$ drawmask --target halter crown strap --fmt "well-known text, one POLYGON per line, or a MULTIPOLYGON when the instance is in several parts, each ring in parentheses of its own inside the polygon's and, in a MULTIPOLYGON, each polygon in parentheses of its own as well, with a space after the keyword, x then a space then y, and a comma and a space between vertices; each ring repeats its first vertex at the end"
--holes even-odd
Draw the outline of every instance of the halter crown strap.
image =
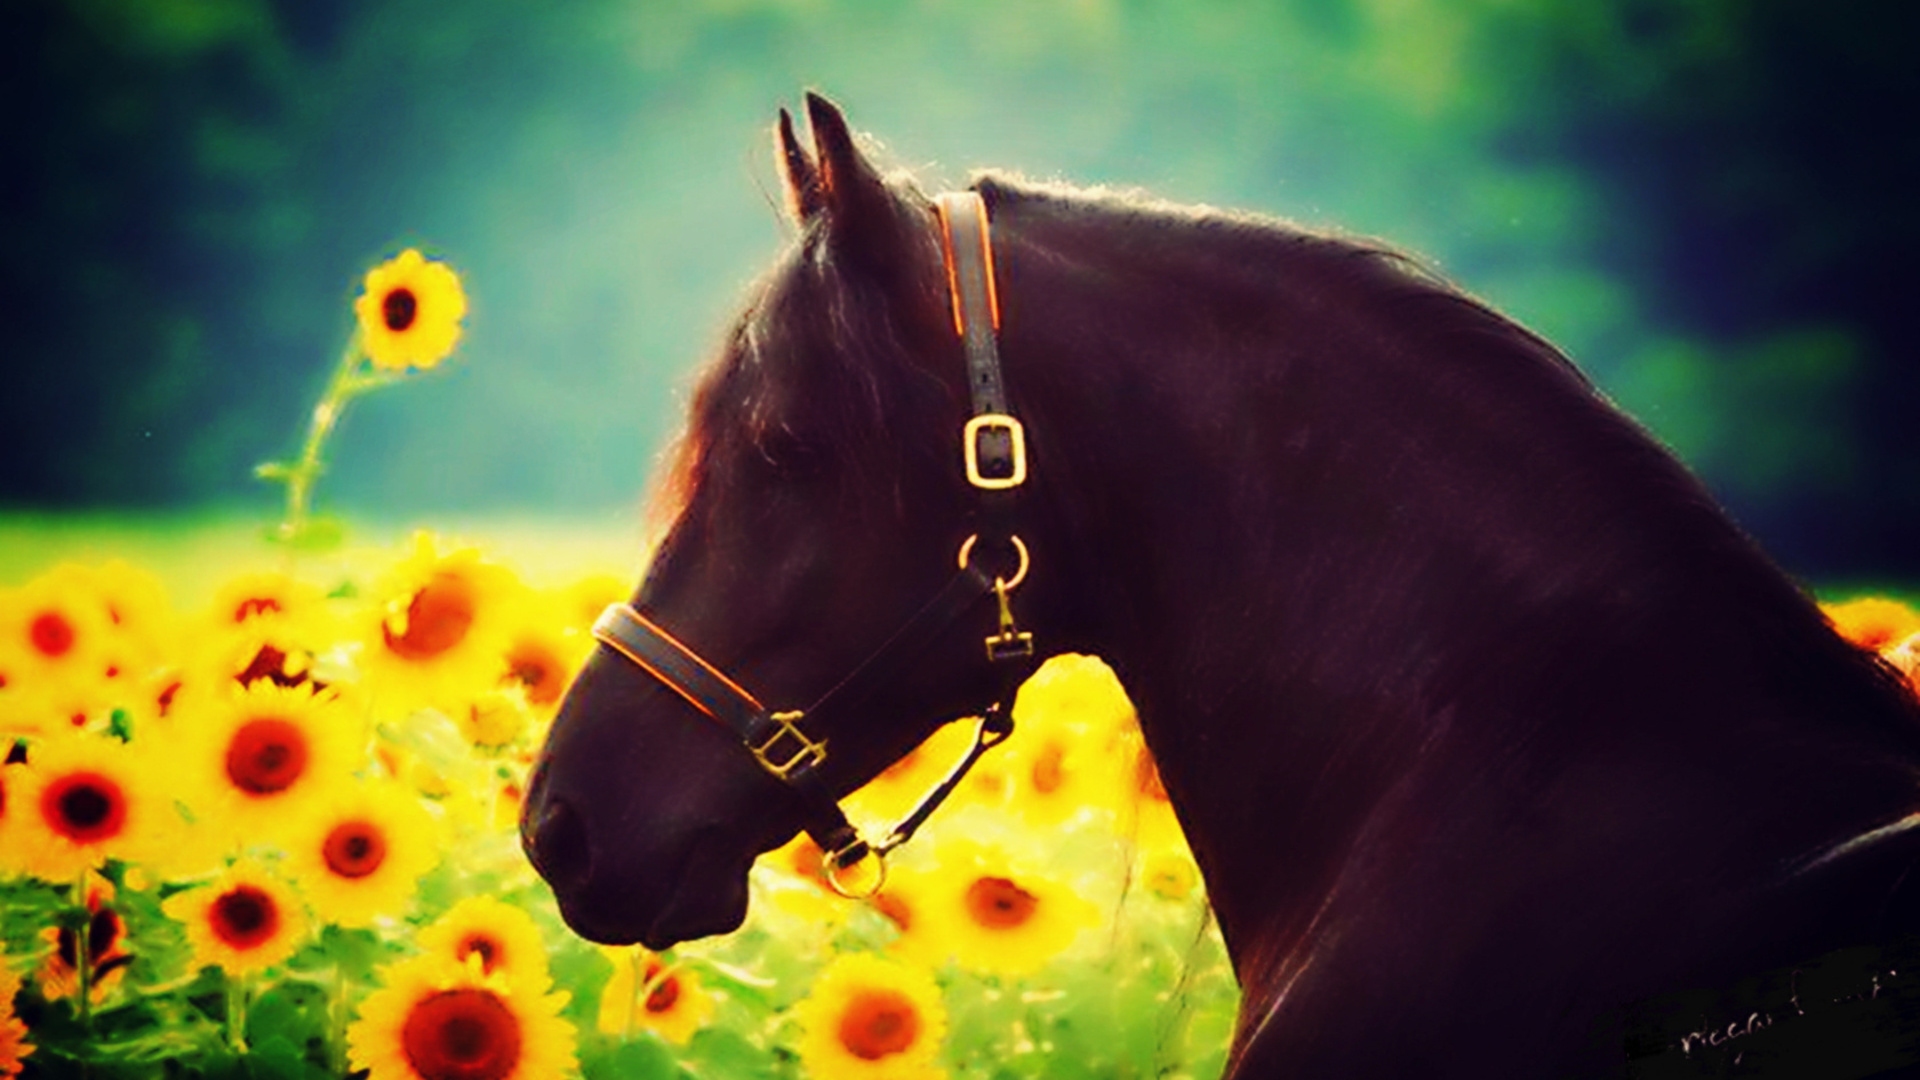
POLYGON ((941 194, 934 203, 942 228, 944 259, 949 282, 955 326, 964 346, 973 415, 962 435, 969 482, 986 493, 1016 488, 1025 481, 1027 469, 1024 431, 1010 412, 1002 378, 997 342, 1000 317, 987 212, 983 199, 974 191, 941 194))

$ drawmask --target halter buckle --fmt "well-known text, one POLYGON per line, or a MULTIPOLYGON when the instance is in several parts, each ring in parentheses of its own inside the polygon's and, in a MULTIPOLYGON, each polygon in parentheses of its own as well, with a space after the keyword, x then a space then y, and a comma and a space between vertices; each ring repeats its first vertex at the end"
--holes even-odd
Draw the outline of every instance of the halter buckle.
POLYGON ((1023 427, 1017 419, 1003 413, 984 413, 970 418, 963 431, 963 446, 967 477, 970 484, 984 490, 1003 490, 1023 484, 1027 474, 1027 461, 1023 427), (1004 477, 990 477, 983 474, 981 468, 980 440, 983 434, 995 431, 1004 432, 1009 441, 1011 458, 1011 475, 1004 477))
POLYGON ((803 718, 804 712, 798 711, 772 713, 769 717, 777 726, 759 746, 748 742, 747 747, 762 767, 768 772, 782 781, 788 780, 791 774, 801 769, 817 767, 827 759, 826 740, 812 741, 794 723, 803 718), (784 738, 789 738, 799 744, 780 761, 773 760, 775 747, 784 738))

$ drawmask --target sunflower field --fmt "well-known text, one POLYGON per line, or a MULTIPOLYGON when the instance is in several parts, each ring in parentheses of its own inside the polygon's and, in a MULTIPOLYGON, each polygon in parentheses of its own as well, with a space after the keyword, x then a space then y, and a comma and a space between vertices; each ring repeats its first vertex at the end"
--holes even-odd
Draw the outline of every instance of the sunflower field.
MULTIPOLYGON (((763 857, 750 873, 751 913, 740 931, 662 952, 592 946, 572 934, 519 850, 515 824, 528 771, 605 605, 626 599, 629 578, 584 566, 541 584, 489 550, 421 531, 396 546, 348 550, 341 525, 312 511, 330 433, 356 396, 428 373, 457 347, 465 302, 457 275, 409 251, 367 275, 357 322, 293 459, 261 466, 259 476, 286 489, 285 517, 243 553, 208 551, 208 596, 177 607, 167 580, 128 560, 54 561, 0 587, 0 1077, 543 1080, 547 1078, 1210 1078, 1221 1072, 1239 995, 1200 880, 1121 685, 1096 657, 1053 656, 1018 692, 1014 735, 984 758, 947 805, 893 861, 883 889, 859 902, 833 893, 805 836, 763 857)), ((894 821, 965 751, 971 725, 953 723, 846 801, 856 822, 894 821)), ((1920 615, 1901 601, 1871 596, 1828 606, 1835 627, 1914 677, 1920 670, 1920 615)))
MULTIPOLYGON (((370 1077, 374 1080, 534 1080, 572 1076, 625 1078, 1212 1077, 1221 1070, 1238 994, 1197 873, 1118 682, 1097 658, 1055 656, 1019 691, 1016 729, 892 865, 883 890, 859 902, 832 893, 804 836, 759 860, 745 927, 663 953, 593 946, 572 935, 519 850, 515 823, 527 773, 604 605, 626 599, 629 580, 589 568, 540 584, 485 548, 420 531, 396 546, 348 551, 342 526, 311 512, 330 432, 355 396, 425 374, 455 349, 465 302, 453 272, 410 251, 368 274, 357 323, 294 459, 260 467, 261 478, 286 487, 286 516, 241 558, 221 551, 209 596, 177 606, 168 580, 123 558, 40 566, 0 590, 0 1077, 370 1077)), ((972 732, 955 723, 847 801, 856 822, 896 818, 960 756, 972 732)))

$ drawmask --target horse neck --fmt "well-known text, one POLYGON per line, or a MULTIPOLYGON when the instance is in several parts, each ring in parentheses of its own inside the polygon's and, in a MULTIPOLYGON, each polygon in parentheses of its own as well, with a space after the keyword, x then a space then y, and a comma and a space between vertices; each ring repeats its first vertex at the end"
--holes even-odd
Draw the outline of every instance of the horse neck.
MULTIPOLYGON (((1710 753, 1719 728, 1686 729, 1710 704, 1753 716, 1734 688, 1766 662, 1767 645, 1704 651, 1697 644, 1805 633, 1818 614, 1722 517, 1691 477, 1537 342, 1491 319, 1473 319, 1496 363, 1392 333, 1391 309, 1339 311, 1340 296, 1205 297, 1203 289, 1101 304, 1046 274, 1073 261, 1038 257, 1016 235, 1003 243, 1004 295, 1045 297, 1024 320, 1009 298, 1007 354, 1035 440, 1036 560, 1052 577, 1055 643, 1107 657, 1136 701, 1143 731, 1196 854, 1237 970, 1250 993, 1274 993, 1364 848, 1419 814, 1444 810, 1419 800, 1474 785, 1487 757, 1502 754, 1517 769, 1552 769, 1657 732, 1676 756, 1710 753), (1641 694, 1665 705, 1627 723, 1609 706, 1641 694), (1522 727, 1550 714, 1569 729, 1529 740, 1522 727), (1611 678, 1597 699, 1567 704, 1611 678)), ((1833 825, 1768 820, 1795 842, 1815 844, 1833 825)), ((1890 785, 1882 782, 1838 818, 1869 822, 1890 785)))

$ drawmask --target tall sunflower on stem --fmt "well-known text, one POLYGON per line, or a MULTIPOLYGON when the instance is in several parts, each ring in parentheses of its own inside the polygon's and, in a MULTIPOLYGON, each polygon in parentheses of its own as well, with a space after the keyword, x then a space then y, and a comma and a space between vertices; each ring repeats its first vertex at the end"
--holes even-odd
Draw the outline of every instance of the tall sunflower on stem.
POLYGON ((411 373, 429 371, 450 355, 460 339, 467 303, 458 275, 444 263, 423 257, 417 250, 408 249, 369 272, 354 306, 356 327, 313 414, 300 454, 294 462, 269 462, 256 467, 256 476, 287 485, 287 513, 273 536, 293 546, 326 546, 336 532, 310 517, 313 486, 324 469, 324 445, 348 403, 357 395, 406 379, 411 373))

